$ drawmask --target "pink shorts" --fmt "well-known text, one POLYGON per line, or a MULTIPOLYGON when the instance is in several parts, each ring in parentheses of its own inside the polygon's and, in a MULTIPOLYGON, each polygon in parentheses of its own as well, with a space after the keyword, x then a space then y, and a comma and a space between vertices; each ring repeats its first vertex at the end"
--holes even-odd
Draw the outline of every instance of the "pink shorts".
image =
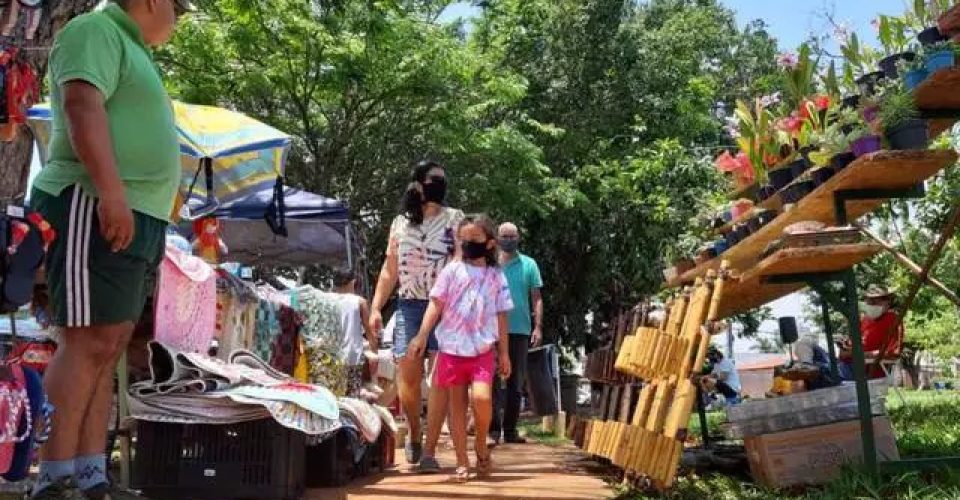
POLYGON ((463 357, 439 352, 433 381, 441 388, 447 388, 466 385, 476 382, 480 382, 492 385, 495 373, 495 352, 493 350, 475 357, 463 357))

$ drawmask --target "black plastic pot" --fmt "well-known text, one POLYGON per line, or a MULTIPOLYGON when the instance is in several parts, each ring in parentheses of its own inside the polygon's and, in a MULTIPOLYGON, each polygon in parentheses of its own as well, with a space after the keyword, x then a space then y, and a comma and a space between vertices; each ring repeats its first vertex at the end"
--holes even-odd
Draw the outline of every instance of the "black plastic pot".
POLYGON ((878 71, 869 73, 857 79, 856 82, 860 89, 861 95, 868 96, 874 95, 880 82, 885 78, 885 73, 882 71, 878 71))
POLYGON ((860 100, 861 99, 860 95, 854 95, 843 98, 842 103, 842 108, 847 109, 853 109, 859 106, 860 100))
POLYGON ((759 230, 761 226, 758 216, 754 216, 749 219, 745 223, 747 227, 750 234, 752 234, 759 230))
POLYGON ((760 201, 764 201, 768 199, 772 196, 777 192, 776 188, 769 184, 763 186, 759 189, 758 196, 760 201))
POLYGON ((729 248, 731 248, 741 241, 736 231, 731 231, 725 235, 725 240, 729 248))
POLYGON ((812 180, 805 180, 803 181, 794 183, 787 187, 782 193, 785 203, 789 204, 798 202, 805 196, 814 190, 816 186, 812 180))
POLYGON ((791 175, 793 179, 797 178, 809 169, 811 165, 810 161, 806 157, 796 160, 789 164, 791 175))
POLYGON ((811 172, 811 177, 813 181, 815 186, 820 186, 827 182, 835 173, 833 167, 827 166, 816 169, 811 172))
POLYGON ((833 156, 830 161, 830 166, 834 171, 835 173, 840 171, 847 167, 851 163, 856 159, 856 155, 851 152, 845 152, 833 156))
POLYGON ((746 239, 751 234, 749 229, 747 225, 741 223, 736 226, 734 230, 738 236, 738 241, 742 241, 746 239))
POLYGON ((920 32, 917 36, 918 41, 925 47, 930 46, 949 39, 949 37, 943 35, 937 26, 932 26, 920 32))
POLYGON ((920 119, 914 119, 892 128, 886 131, 885 135, 890 145, 891 149, 898 150, 919 150, 926 149, 929 140, 927 122, 920 119))
POLYGON ((770 171, 769 174, 769 181, 777 192, 787 186, 794 178, 792 171, 789 165, 770 171))
POLYGON ((904 52, 886 57, 880 60, 878 65, 886 78, 893 79, 899 78, 898 62, 903 61, 911 62, 916 58, 916 54, 912 52, 904 52))
POLYGON ((721 217, 717 217, 712 220, 711 224, 711 228, 714 229, 719 229, 719 228, 724 226, 725 222, 723 218, 721 217))
POLYGON ((759 222, 760 226, 762 227, 768 224, 773 221, 777 217, 777 213, 771 210, 763 210, 756 217, 759 222))

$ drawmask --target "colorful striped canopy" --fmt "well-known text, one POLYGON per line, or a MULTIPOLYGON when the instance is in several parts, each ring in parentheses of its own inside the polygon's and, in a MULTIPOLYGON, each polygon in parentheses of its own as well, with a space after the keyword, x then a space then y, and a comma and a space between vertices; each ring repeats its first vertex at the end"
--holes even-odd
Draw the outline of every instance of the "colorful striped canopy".
MULTIPOLYGON (((289 135, 240 113, 217 107, 194 105, 173 101, 176 122, 180 141, 181 163, 183 168, 182 193, 186 193, 198 170, 200 159, 208 158, 213 160, 213 184, 216 197, 223 203, 240 198, 273 186, 278 178, 284 174, 285 164, 291 141, 289 135)), ((49 140, 52 115, 49 104, 44 102, 29 109, 28 117, 41 149, 45 150, 49 140)), ((202 170, 190 198, 207 198, 202 170)))

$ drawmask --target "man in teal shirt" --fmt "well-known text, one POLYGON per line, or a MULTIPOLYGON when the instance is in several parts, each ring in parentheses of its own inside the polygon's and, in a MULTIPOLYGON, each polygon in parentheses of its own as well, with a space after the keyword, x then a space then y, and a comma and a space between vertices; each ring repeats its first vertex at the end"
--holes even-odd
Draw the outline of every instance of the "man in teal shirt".
POLYGON ((172 107, 150 49, 170 40, 179 14, 193 9, 188 0, 118 0, 99 10, 73 18, 57 35, 48 60, 53 118, 48 162, 35 181, 30 203, 53 227, 58 235, 49 252, 46 269, 53 325, 59 328, 58 351, 44 375, 44 385, 54 409, 50 438, 41 451, 40 469, 32 499, 85 498, 95 500, 115 500, 137 496, 112 486, 108 480, 105 447, 116 363, 128 344, 148 294, 148 276, 156 270, 164 251, 165 233, 180 180, 179 148, 172 107))
POLYGON ((535 260, 518 251, 520 239, 518 228, 510 222, 501 225, 498 232, 498 241, 500 250, 499 261, 508 283, 515 308, 509 313, 509 351, 512 373, 505 386, 499 388, 496 395, 493 420, 489 437, 495 442, 500 442, 501 436, 506 443, 526 443, 525 439, 518 435, 517 428, 526 371, 528 350, 530 346, 536 347, 542 343, 542 329, 543 303, 541 293, 543 284, 539 268, 535 260))

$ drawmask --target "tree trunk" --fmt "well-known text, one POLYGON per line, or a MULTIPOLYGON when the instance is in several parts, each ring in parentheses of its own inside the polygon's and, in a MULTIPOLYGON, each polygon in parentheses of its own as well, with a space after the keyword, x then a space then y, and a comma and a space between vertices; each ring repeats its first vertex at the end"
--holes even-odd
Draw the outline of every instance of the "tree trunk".
MULTIPOLYGON (((29 50, 23 50, 23 58, 30 63, 38 76, 45 79, 47 66, 48 48, 52 45, 55 33, 70 19, 92 8, 98 2, 94 0, 51 0, 43 3, 43 16, 34 39, 21 44, 29 50), (37 50, 29 49, 37 46, 37 50)), ((23 128, 12 143, 0 143, 0 199, 7 199, 25 194, 33 148, 33 136, 23 128)), ((26 15, 21 15, 20 28, 14 32, 16 37, 22 37, 23 31, 22 25, 26 20, 26 15)), ((0 37, 0 44, 18 46, 18 42, 0 37)))

